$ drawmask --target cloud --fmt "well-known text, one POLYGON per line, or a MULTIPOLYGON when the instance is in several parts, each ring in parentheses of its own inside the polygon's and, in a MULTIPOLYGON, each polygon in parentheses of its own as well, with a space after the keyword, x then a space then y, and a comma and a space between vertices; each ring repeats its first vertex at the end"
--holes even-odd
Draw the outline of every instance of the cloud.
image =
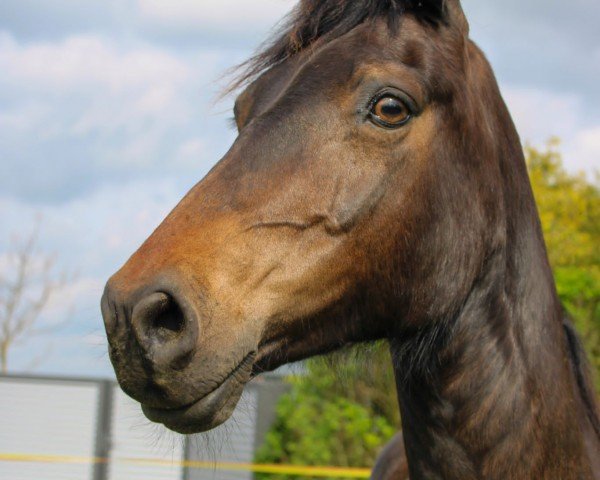
MULTIPOLYGON (((106 283, 104 278, 88 276, 77 277, 75 272, 73 278, 64 285, 54 291, 49 300, 40 319, 40 324, 44 326, 55 326, 71 330, 86 330, 88 325, 99 319, 98 309, 99 301, 106 283), (90 318, 94 319, 90 323, 90 318)), ((99 322, 94 326, 100 326, 99 322)))
POLYGON ((531 88, 508 86, 503 89, 503 93, 522 137, 526 140, 536 143, 544 142, 552 136, 570 137, 576 133, 581 124, 582 100, 578 95, 531 88))
MULTIPOLYGON (((50 141, 57 138, 105 137, 126 132, 135 135, 160 122, 163 130, 170 124, 182 124, 190 120, 190 108, 178 93, 191 81, 191 71, 186 63, 160 50, 147 48, 138 48, 122 52, 112 42, 96 37, 72 37, 58 43, 39 43, 20 45, 6 34, 0 39, 0 70, 4 72, 0 84, 5 93, 6 111, 0 118, 0 123, 7 137, 19 132, 24 136, 50 141), (15 94, 20 101, 14 101, 15 94)), ((215 60, 206 54, 201 60, 209 75, 215 60)), ((155 140, 162 133, 154 131, 152 136, 155 140)), ((127 156, 119 161, 128 160, 127 156)))
POLYGON ((0 170, 0 188, 16 197, 39 201, 69 199, 104 182, 130 180, 141 175, 188 174, 204 170, 218 159, 230 139, 225 124, 225 116, 209 111, 217 87, 214 82, 229 58, 217 50, 204 49, 189 56, 179 56, 163 49, 143 44, 124 45, 99 36, 76 36, 53 42, 21 43, 5 32, 0 38, 0 138, 3 160, 0 170), (202 131, 204 151, 195 150, 195 165, 187 148, 186 162, 169 165, 169 159, 178 160, 183 144, 198 135, 202 131))
POLYGON ((279 24, 281 19, 298 3, 294 0, 254 0, 250 2, 246 0, 179 0, 175 1, 165 0, 136 0, 136 21, 138 32, 147 38, 185 48, 191 45, 211 45, 218 44, 224 47, 243 49, 248 52, 255 50, 258 46, 263 43, 279 24))
POLYGON ((115 0, 1 0, 0 5, 0 29, 11 30, 19 39, 37 40, 60 39, 66 35, 70 35, 93 31, 97 32, 110 30, 119 24, 119 17, 125 13, 125 6, 130 1, 115 0))
POLYGON ((569 93, 521 87, 507 86, 503 88, 503 93, 521 137, 523 141, 542 147, 551 137, 557 137, 561 139, 563 145, 562 150, 566 168, 572 172, 583 171, 590 174, 600 170, 600 122, 597 127, 589 124, 586 120, 584 106, 585 102, 583 97, 574 93, 569 93))
MULTIPOLYGON (((211 104, 218 86, 214 82, 225 69, 242 61, 267 35, 274 24, 295 4, 295 0, 4 0, 0 1, 0 232, 22 232, 39 212, 43 217, 41 241, 45 252, 56 253, 60 268, 79 273, 45 311, 44 322, 54 323, 73 312, 73 324, 47 338, 37 338, 15 351, 15 368, 24 370, 31 361, 32 352, 43 352, 49 342, 55 346, 39 370, 51 373, 110 373, 98 305, 104 282, 153 230, 182 196, 226 151, 235 135, 226 125, 231 100, 216 108, 211 104)), ((600 4, 594 0, 574 0, 568 4, 543 0, 492 2, 462 0, 472 26, 472 37, 480 43, 491 59, 523 140, 539 145, 554 135, 561 137, 566 164, 571 171, 600 169, 600 40, 594 20, 600 15, 600 4)), ((8 234, 0 237, 0 251, 6 251, 8 234)))
POLYGON ((135 37, 166 44, 177 44, 182 47, 219 45, 247 50, 252 50, 260 43, 280 18, 290 10, 296 2, 291 0, 95 0, 3 0, 0 4, 0 29, 9 30, 20 40, 36 41, 47 40, 56 41, 66 37, 88 33, 116 36, 122 39, 135 37))
POLYGON ((2 81, 5 86, 24 86, 32 92, 48 92, 57 90, 61 93, 87 89, 91 86, 97 88, 107 88, 117 93, 131 89, 143 88, 149 84, 174 85, 185 81, 189 76, 190 72, 186 65, 170 54, 156 48, 140 48, 123 51, 119 49, 115 43, 98 36, 83 36, 69 37, 59 42, 17 43, 9 34, 5 33, 0 37, 0 66, 4 73, 2 81))
POLYGON ((53 204, 38 205, 25 201, 0 196, 0 231, 7 233, 0 238, 0 251, 8 251, 10 247, 10 234, 30 231, 37 216, 41 218, 39 243, 44 254, 56 254, 59 269, 78 272, 83 278, 104 278, 117 269, 153 230, 193 184, 197 179, 177 180, 170 177, 161 179, 138 180, 120 184, 105 185, 69 201, 53 204))
POLYGON ((270 28, 280 19, 293 8, 297 2, 293 0, 255 0, 251 2, 244 0, 205 0, 200 2, 196 0, 179 0, 175 2, 171 0, 137 0, 137 7, 141 18, 146 22, 170 28, 191 28, 213 32, 230 33, 237 36, 243 35, 247 31, 265 30, 270 28))
MULTIPOLYGON (((104 186, 70 201, 40 206, 17 200, 0 197, 0 231, 5 232, 0 238, 0 253, 10 250, 10 233, 26 234, 32 227, 36 216, 41 217, 39 241, 39 254, 52 255, 56 258, 56 272, 66 271, 72 274, 67 284, 55 292, 40 318, 40 326, 61 326, 16 347, 13 366, 16 371, 31 369, 33 363, 39 363, 35 370, 47 373, 70 373, 107 375, 111 371, 104 355, 106 351, 99 304, 105 282, 118 269, 177 203, 190 186, 172 179, 156 179, 104 186), (36 362, 40 353, 44 361, 36 362)), ((9 267, 5 255, 0 255, 0 272, 9 267)))
POLYGON ((8 365, 11 372, 28 373, 34 372, 47 375, 68 375, 107 378, 114 378, 114 373, 109 361, 107 344, 103 339, 103 333, 99 330, 89 332, 85 334, 74 334, 66 333, 49 336, 33 336, 25 343, 15 345, 9 352, 9 361, 8 365))
POLYGON ((568 147, 567 154, 572 160, 577 169, 582 170, 600 173, 600 125, 599 125, 579 131, 568 147))
POLYGON ((501 2, 482 2, 478 0, 462 0, 471 26, 471 36, 489 56, 498 76, 502 83, 556 91, 578 92, 588 99, 584 112, 600 124, 600 91, 597 87, 597 80, 600 76, 600 62, 594 60, 600 49, 600 38, 597 33, 597 20, 600 16, 600 3, 593 0, 574 0, 568 3, 542 0, 508 0, 501 2))

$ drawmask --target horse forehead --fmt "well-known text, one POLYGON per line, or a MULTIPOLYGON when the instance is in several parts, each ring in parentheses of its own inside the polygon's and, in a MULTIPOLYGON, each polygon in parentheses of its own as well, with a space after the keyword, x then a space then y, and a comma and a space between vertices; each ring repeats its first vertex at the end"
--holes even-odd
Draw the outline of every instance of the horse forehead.
POLYGON ((412 68, 417 68, 421 65, 417 58, 426 55, 432 49, 427 49, 423 43, 428 40, 416 22, 407 18, 393 35, 385 21, 379 20, 365 23, 336 39, 326 42, 300 54, 303 58, 295 62, 286 73, 288 77, 293 80, 286 85, 288 88, 305 82, 315 86, 325 86, 335 84, 351 83, 360 70, 364 71, 372 68, 374 72, 381 70, 384 65, 408 63, 412 68))
POLYGON ((400 86, 412 85, 411 91, 427 95, 431 89, 444 85, 448 88, 453 88, 451 80, 461 74, 447 66, 460 64, 456 57, 460 54, 460 49, 455 48, 452 33, 449 29, 428 27, 408 14, 402 18, 395 31, 390 30, 388 23, 382 19, 365 22, 344 35, 330 41, 323 40, 321 44, 302 51, 266 71, 245 90, 236 101, 238 126, 245 126, 253 119, 260 116, 277 104, 287 105, 291 102, 306 105, 327 98, 338 102, 351 101, 352 92, 365 80, 394 83, 400 80, 400 86))
POLYGON ((371 68, 374 73, 381 71, 385 64, 399 63, 415 69, 422 69, 427 62, 427 57, 439 50, 428 48, 427 43, 434 41, 420 23, 410 16, 406 16, 393 36, 385 20, 380 20, 365 23, 336 39, 318 44, 291 57, 283 63, 269 69, 250 85, 238 98, 236 103, 240 111, 251 117, 260 113, 276 99, 286 92, 292 92, 294 88, 307 83, 315 88, 336 84, 351 82, 357 69, 367 70, 371 68))
POLYGON ((410 15, 406 15, 400 19, 399 24, 394 28, 390 27, 387 21, 383 19, 372 20, 360 25, 346 34, 336 39, 319 46, 309 53, 305 62, 297 66, 297 70, 301 70, 310 64, 314 64, 325 70, 334 70, 343 75, 343 70, 339 70, 340 63, 352 63, 357 67, 370 64, 374 65, 386 63, 403 64, 415 69, 425 68, 425 64, 434 61, 439 61, 441 57, 447 54, 447 48, 435 48, 435 46, 449 45, 449 39, 442 30, 435 30, 431 27, 427 27, 410 15))

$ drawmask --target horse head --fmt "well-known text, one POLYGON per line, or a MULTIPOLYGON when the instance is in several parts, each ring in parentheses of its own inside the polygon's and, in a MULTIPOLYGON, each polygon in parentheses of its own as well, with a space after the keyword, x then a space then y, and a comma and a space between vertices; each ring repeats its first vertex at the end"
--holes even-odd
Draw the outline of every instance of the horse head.
MULTIPOLYGON (((229 151, 189 193, 108 283, 101 303, 113 364, 122 389, 141 404, 146 417, 184 434, 211 429, 228 420, 247 382, 262 372, 354 343, 389 338, 398 379, 406 443, 413 476, 424 479, 435 468, 441 478, 584 478, 567 475, 573 465, 582 465, 580 429, 571 429, 564 414, 576 404, 575 362, 570 362, 556 294, 519 140, 487 60, 470 39, 468 25, 458 0, 301 0, 280 37, 250 61, 234 111, 239 134, 229 151), (552 385, 565 395, 550 395, 552 385), (533 444, 538 450, 521 456, 533 444)), ((593 424, 581 419, 582 432, 593 424)))

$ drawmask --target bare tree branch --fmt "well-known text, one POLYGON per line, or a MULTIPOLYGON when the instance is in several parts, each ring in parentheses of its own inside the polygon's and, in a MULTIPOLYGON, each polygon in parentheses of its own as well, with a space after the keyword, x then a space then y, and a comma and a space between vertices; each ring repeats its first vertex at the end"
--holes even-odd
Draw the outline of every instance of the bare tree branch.
POLYGON ((55 260, 53 256, 41 254, 37 254, 36 249, 39 236, 39 220, 31 234, 24 240, 15 239, 13 249, 7 253, 7 270, 0 273, 0 370, 5 374, 8 369, 8 358, 10 349, 16 344, 29 340, 32 336, 57 330, 63 323, 48 327, 38 328, 37 324, 43 311, 53 294, 68 282, 66 273, 58 274, 54 272, 55 260))

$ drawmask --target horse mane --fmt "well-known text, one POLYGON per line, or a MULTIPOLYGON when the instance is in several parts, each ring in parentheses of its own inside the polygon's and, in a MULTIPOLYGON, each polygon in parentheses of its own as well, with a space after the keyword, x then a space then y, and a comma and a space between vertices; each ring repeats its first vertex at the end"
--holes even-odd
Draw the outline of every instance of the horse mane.
POLYGON ((241 74, 232 84, 229 91, 237 89, 271 68, 313 45, 316 41, 322 38, 332 40, 345 34, 366 21, 377 18, 385 18, 392 31, 396 29, 400 17, 407 13, 412 13, 420 20, 435 25, 444 20, 445 0, 300 0, 298 4, 283 21, 279 30, 254 56, 240 66, 241 74))
POLYGON ((591 369, 582 343, 569 318, 565 316, 563 320, 563 327, 566 335, 571 362, 579 391, 591 424, 598 438, 600 438, 600 413, 597 406, 595 391, 590 373, 591 369))

